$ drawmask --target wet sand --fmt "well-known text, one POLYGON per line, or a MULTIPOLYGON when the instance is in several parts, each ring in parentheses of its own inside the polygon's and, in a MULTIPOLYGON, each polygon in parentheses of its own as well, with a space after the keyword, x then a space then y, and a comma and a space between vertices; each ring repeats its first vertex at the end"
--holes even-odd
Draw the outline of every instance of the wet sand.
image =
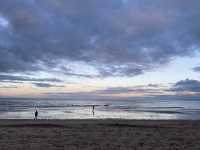
POLYGON ((156 121, 134 120, 123 120, 109 119, 107 120, 0 120, 0 150, 200 150, 200 121, 156 121))

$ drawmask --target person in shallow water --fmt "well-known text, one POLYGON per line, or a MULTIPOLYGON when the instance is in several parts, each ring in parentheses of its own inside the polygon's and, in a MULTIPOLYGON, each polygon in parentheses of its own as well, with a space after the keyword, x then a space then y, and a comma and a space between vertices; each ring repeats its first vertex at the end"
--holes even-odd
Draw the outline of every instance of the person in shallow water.
POLYGON ((35 114, 35 119, 37 120, 38 115, 38 111, 36 109, 35 114))

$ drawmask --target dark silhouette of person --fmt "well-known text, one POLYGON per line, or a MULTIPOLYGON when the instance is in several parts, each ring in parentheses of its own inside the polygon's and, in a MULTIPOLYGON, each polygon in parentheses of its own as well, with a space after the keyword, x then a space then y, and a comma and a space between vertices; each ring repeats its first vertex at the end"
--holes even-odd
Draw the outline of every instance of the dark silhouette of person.
POLYGON ((37 120, 38 115, 38 111, 36 109, 35 114, 35 119, 37 120))
POLYGON ((93 104, 92 108, 92 112, 94 117, 94 110, 95 106, 93 104))

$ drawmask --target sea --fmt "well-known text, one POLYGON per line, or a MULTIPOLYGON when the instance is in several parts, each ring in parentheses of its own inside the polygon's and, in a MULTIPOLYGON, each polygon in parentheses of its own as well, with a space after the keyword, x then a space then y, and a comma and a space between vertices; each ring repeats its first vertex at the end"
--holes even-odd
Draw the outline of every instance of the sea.
POLYGON ((179 100, 155 99, 144 99, 134 100, 136 99, 122 100, 118 99, 116 100, 108 99, 90 100, 86 100, 54 99, 46 99, 16 98, 0 98, 0 119, 34 119, 34 113, 36 110, 39 112, 38 119, 111 119, 134 119, 157 120, 200 120, 200 101, 196 100, 179 100), (93 105, 94 107, 94 114, 93 111, 93 105))

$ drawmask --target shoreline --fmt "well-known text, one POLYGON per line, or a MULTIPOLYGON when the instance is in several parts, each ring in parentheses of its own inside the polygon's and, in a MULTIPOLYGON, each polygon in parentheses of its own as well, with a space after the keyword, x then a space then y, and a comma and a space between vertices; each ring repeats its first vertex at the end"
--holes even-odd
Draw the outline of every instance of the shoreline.
POLYGON ((168 127, 175 126, 180 128, 184 126, 193 126, 195 125, 200 127, 200 120, 143 120, 123 119, 67 119, 63 120, 59 119, 36 119, 38 120, 30 119, 0 119, 0 127, 8 126, 12 127, 16 126, 14 125, 20 126, 20 125, 25 127, 27 126, 31 127, 30 126, 34 127, 35 126, 41 126, 42 128, 42 125, 51 127, 55 126, 65 127, 65 125, 100 125, 114 125, 112 126, 116 125, 124 127, 126 126, 135 127, 135 126, 142 127, 150 127, 157 126, 155 127, 163 126, 168 127), (183 126, 178 126, 178 125, 182 125, 183 126))

